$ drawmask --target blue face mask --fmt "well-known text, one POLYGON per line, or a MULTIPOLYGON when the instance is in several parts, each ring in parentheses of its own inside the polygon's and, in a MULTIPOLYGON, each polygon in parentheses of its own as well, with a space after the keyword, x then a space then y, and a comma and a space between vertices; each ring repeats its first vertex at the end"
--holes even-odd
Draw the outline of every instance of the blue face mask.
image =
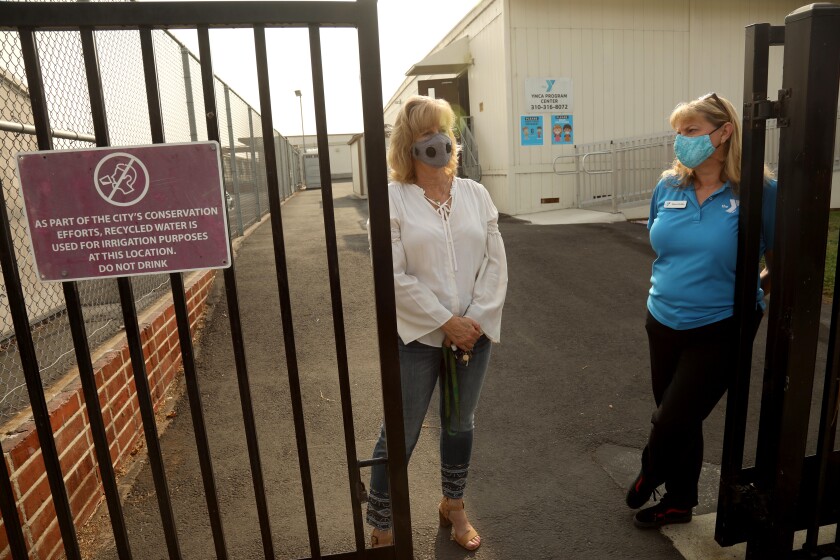
POLYGON ((688 137, 680 134, 676 135, 674 146, 674 151, 677 158, 683 165, 691 169, 695 168, 704 162, 713 154, 716 149, 711 140, 710 135, 720 128, 720 126, 709 134, 701 136, 688 137))
POLYGON ((413 144, 412 149, 412 154, 415 159, 435 168, 441 168, 446 166, 449 162, 451 158, 452 144, 450 137, 446 134, 442 133, 437 133, 424 140, 419 141, 413 144))

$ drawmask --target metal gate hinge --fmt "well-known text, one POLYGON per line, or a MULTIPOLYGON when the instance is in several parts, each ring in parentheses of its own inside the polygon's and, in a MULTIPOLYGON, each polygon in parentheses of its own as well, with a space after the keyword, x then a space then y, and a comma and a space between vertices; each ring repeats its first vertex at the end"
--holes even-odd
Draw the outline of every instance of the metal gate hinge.
POLYGON ((785 117, 787 101, 791 98, 792 93, 790 89, 781 89, 778 94, 779 99, 775 102, 765 98, 755 98, 751 101, 744 104, 744 113, 745 119, 750 123, 752 128, 756 127, 760 121, 765 121, 769 119, 776 119, 778 128, 789 126, 789 119, 785 117))

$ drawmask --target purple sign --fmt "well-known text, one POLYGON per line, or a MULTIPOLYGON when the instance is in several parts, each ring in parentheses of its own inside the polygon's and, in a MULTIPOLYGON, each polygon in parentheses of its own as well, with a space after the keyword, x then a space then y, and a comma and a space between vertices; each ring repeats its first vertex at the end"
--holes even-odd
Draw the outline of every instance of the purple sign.
POLYGON ((231 261, 219 143, 214 142, 191 143, 79 150, 44 151, 18 154, 18 172, 37 271, 41 281, 63 281, 229 267, 231 261))

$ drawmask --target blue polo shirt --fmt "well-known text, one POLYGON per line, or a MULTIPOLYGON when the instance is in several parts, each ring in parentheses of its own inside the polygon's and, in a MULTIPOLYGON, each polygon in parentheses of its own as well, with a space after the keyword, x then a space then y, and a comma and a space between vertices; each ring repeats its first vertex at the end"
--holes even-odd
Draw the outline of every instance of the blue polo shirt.
MULTIPOLYGON (((727 183, 707 198, 702 205, 698 204, 693 184, 681 188, 674 177, 665 177, 658 182, 652 197, 648 224, 651 244, 657 256, 652 267, 651 285, 647 305, 649 311, 657 321, 673 329, 682 330, 700 327, 731 317, 734 312, 734 301, 739 215, 739 200, 727 183)), ((764 182, 760 254, 773 247, 776 197, 776 181, 764 182)), ((763 309, 763 290, 757 289, 757 305, 763 309)))

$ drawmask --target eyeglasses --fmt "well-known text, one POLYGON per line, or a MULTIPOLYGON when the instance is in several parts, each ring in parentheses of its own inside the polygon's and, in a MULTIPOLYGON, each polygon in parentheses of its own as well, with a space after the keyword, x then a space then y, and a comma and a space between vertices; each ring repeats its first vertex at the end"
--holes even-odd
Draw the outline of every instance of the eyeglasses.
POLYGON ((722 102, 720 98, 717 96, 715 92, 710 92, 697 99, 703 101, 710 99, 714 100, 718 107, 720 109, 727 115, 729 115, 729 112, 726 107, 722 102))

